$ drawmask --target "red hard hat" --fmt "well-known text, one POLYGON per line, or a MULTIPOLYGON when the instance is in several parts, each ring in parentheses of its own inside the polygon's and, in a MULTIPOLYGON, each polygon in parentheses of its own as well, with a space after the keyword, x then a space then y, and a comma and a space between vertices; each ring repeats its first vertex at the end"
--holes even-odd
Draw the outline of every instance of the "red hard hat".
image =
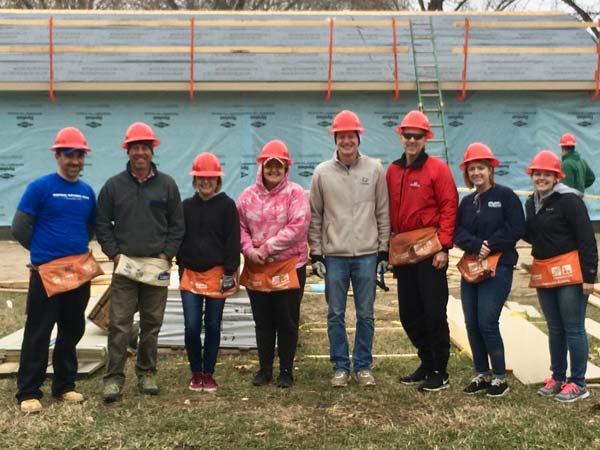
POLYGON ((83 134, 78 128, 72 127, 67 127, 60 130, 57 134, 54 144, 49 150, 56 151, 59 149, 80 149, 86 153, 92 151, 87 145, 86 139, 83 134))
POLYGON ((262 163, 271 159, 276 159, 286 165, 291 166, 293 162, 290 158, 288 149, 285 143, 279 140, 271 140, 264 145, 260 154, 256 159, 257 162, 262 164, 262 163))
POLYGON ((574 146, 576 145, 576 141, 574 136, 573 135, 569 133, 565 133, 560 139, 560 146, 574 146))
POLYGON ((565 175, 562 171, 561 167, 561 163, 557 155, 555 155, 552 151, 548 150, 544 150, 536 154, 532 160, 529 166, 524 172, 530 175, 536 170, 542 170, 555 172, 557 174, 557 178, 560 179, 565 177, 565 175))
POLYGON ((195 158, 192 166, 192 170, 188 174, 194 176, 209 177, 220 177, 225 175, 222 171, 221 165, 217 157, 211 153, 205 152, 200 154, 195 158))
POLYGON ((481 160, 489 160, 492 167, 496 167, 499 165, 499 161, 495 157, 493 153, 489 147, 485 144, 476 142, 469 145, 465 151, 462 163, 459 166, 460 170, 464 171, 468 163, 472 161, 481 160))
POLYGON ((333 121, 331 130, 329 130, 328 134, 332 135, 338 132, 349 131, 355 131, 362 135, 365 131, 362 127, 361 123, 358 116, 353 112, 349 110, 343 110, 335 116, 333 121))
POLYGON ((426 139, 431 139, 434 135, 430 128, 430 123, 428 118, 425 114, 420 111, 416 110, 412 110, 406 114, 401 123, 396 129, 397 134, 402 134, 404 128, 414 128, 421 129, 426 131, 426 139))
POLYGON ((126 132, 125 139, 121 146, 124 149, 128 149, 128 144, 133 142, 144 141, 152 141, 152 148, 160 146, 160 141, 156 137, 151 127, 145 123, 141 122, 136 122, 129 126, 126 132))

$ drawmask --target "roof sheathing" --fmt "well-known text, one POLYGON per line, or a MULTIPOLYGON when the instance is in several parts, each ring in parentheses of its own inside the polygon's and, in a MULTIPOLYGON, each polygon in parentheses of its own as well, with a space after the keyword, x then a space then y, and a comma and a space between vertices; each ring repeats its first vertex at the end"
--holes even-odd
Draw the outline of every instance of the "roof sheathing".
MULTIPOLYGON (((423 19, 425 14, 389 12, 324 12, 307 14, 198 12, 142 12, 8 11, 0 11, 0 90, 47 90, 49 78, 48 20, 53 16, 53 65, 55 90, 189 90, 191 17, 195 19, 194 89, 233 91, 324 90, 327 84, 329 33, 329 18, 334 18, 332 90, 394 90, 394 65, 391 18, 396 17, 398 68, 400 90, 415 90, 415 79, 408 20, 423 19), (322 25, 306 26, 293 25, 307 20, 322 25), (98 22, 94 25, 76 25, 78 20, 98 22), (257 25, 240 25, 247 20, 263 22, 257 25), (126 23, 106 25, 108 20, 126 23), (224 26, 222 21, 237 23, 224 26)), ((467 17, 473 22, 530 22, 532 27, 512 28, 470 28, 469 48, 485 51, 500 47, 506 53, 470 53, 468 57, 467 90, 530 90, 593 89, 598 58, 593 39, 584 28, 562 26, 564 22, 578 24, 577 20, 564 14, 544 13, 479 14, 475 13, 431 13, 437 47, 439 70, 444 89, 459 89, 463 64, 464 26, 459 25, 467 17), (523 53, 518 50, 523 47, 553 49, 563 52, 568 48, 586 49, 571 53, 523 53), (558 27, 537 26, 557 21, 558 27)))

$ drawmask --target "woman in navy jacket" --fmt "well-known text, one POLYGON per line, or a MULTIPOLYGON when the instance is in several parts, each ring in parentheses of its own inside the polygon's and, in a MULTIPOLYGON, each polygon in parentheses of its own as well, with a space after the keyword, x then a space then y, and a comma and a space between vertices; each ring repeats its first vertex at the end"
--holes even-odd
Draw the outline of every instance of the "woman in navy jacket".
POLYGON ((475 187, 475 192, 464 197, 459 206, 454 237, 455 244, 467 253, 475 255, 482 260, 495 253, 501 253, 494 276, 477 283, 468 282, 463 278, 461 282, 461 297, 469 341, 472 351, 476 374, 472 381, 463 391, 468 394, 485 393, 491 397, 499 397, 505 395, 509 390, 506 379, 504 347, 499 328, 499 319, 503 305, 512 287, 513 267, 519 258, 515 248, 516 242, 525 234, 525 221, 522 206, 519 199, 511 189, 494 182, 494 169, 499 163, 488 146, 480 143, 473 143, 467 147, 460 167, 464 172, 465 185, 470 188, 475 187))

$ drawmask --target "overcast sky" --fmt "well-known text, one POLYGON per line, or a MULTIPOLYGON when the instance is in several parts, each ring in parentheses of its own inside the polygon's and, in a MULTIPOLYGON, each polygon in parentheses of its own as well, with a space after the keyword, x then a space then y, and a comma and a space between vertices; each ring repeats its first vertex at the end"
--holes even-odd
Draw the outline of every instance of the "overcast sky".
MULTIPOLYGON (((573 9, 568 6, 563 2, 559 0, 519 0, 515 8, 511 7, 510 10, 541 11, 548 11, 557 10, 564 11, 568 13, 574 13, 573 9)), ((575 0, 578 5, 587 11, 596 13, 596 14, 600 13, 600 0, 575 0)), ((471 10, 482 10, 486 4, 490 3, 490 0, 469 0, 471 10)), ((447 1, 449 7, 453 3, 458 3, 458 1, 456 0, 447 1)), ((498 1, 493 2, 498 4, 498 1)), ((451 8, 444 8, 448 10, 451 8)))

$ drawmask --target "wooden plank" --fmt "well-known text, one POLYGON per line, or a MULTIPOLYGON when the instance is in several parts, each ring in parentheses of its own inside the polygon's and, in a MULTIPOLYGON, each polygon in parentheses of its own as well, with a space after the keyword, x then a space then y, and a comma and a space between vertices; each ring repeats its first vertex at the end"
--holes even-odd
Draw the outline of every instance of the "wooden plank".
MULTIPOLYGON (((483 21, 469 21, 469 28, 583 28, 598 27, 595 22, 563 21, 483 21)), ((453 22, 453 26, 458 27, 464 27, 464 21, 453 22)))
POLYGON ((590 295, 588 298, 588 303, 595 307, 600 308, 600 298, 597 297, 593 295, 590 295))
MULTIPOLYGON (((591 47, 468 47, 468 54, 532 54, 596 54, 597 52, 595 47, 589 46, 591 47)), ((452 54, 464 54, 464 47, 456 47, 452 49, 452 54)))
MULTIPOLYGON (((123 53, 132 54, 190 54, 190 46, 53 46, 53 53, 77 53, 88 54, 92 53, 113 54, 123 53)), ((241 46, 237 47, 225 46, 198 46, 193 49, 195 54, 328 54, 329 47, 291 47, 269 46, 241 46)), ((339 54, 382 54, 393 53, 393 47, 344 47, 334 46, 331 52, 339 54)), ((49 46, 0 46, 0 53, 49 53, 49 46)), ((397 47, 397 53, 408 53, 408 47, 397 47)))
POLYGON ((591 335, 592 336, 597 339, 600 339, 600 323, 588 318, 586 318, 585 321, 585 326, 587 334, 591 335))
POLYGON ((530 305, 523 305, 517 302, 511 301, 506 301, 506 305, 511 311, 515 312, 519 312, 524 314, 528 317, 537 319, 542 317, 537 309, 530 305))
MULTIPOLYGON (((156 92, 189 92, 189 81, 171 82, 151 81, 153 82, 54 82, 54 92, 156 92)), ((196 81, 194 85, 195 92, 318 92, 327 90, 327 82, 288 82, 266 81, 251 82, 233 81, 222 81, 216 82, 196 81)), ((522 81, 508 82, 496 81, 492 82, 468 82, 468 91, 578 91, 585 92, 595 89, 595 81, 522 81)), ((363 91, 367 92, 380 91, 388 91, 393 92, 395 88, 394 82, 334 82, 332 84, 332 91, 363 91)), ((50 88, 48 82, 0 82, 0 91, 28 92, 35 91, 45 92, 50 88)), ((459 90, 463 87, 461 81, 448 81, 442 83, 441 87, 443 91, 459 90)), ((399 82, 400 91, 416 91, 416 84, 412 82, 399 82)), ((428 90, 437 89, 437 83, 431 82, 424 82, 421 89, 428 90)))
POLYGON ((463 353, 467 354, 472 359, 472 353, 468 339, 461 302, 450 295, 447 308, 448 326, 449 324, 451 342, 463 353))
MULTIPOLYGON (((93 28, 106 27, 179 27, 190 28, 190 20, 120 20, 56 19, 52 21, 54 27, 89 27, 93 28)), ((271 20, 267 19, 211 20, 195 20, 196 27, 295 27, 329 27, 329 18, 318 20, 271 20)), ((387 27, 391 26, 391 20, 334 20, 334 27, 387 27)), ((8 26, 48 26, 48 19, 2 19, 0 25, 8 26)), ((406 20, 396 20, 396 27, 408 27, 410 22, 406 20)))

